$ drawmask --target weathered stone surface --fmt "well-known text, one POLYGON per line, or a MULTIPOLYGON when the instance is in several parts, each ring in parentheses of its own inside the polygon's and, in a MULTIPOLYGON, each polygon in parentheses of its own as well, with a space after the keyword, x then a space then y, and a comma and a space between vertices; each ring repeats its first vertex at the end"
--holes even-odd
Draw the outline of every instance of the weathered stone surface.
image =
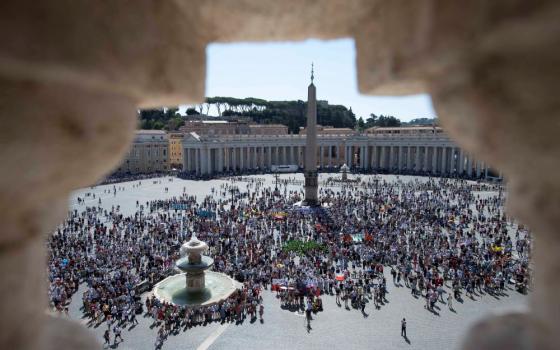
MULTIPOLYGON (((205 46, 213 42, 355 37, 357 48, 358 79, 361 92, 392 94, 430 92, 442 123, 464 149, 503 171, 510 183, 509 205, 513 213, 531 226, 535 234, 535 285, 532 316, 519 322, 547 327, 540 340, 549 347, 559 341, 557 332, 549 332, 560 326, 560 302, 555 293, 560 289, 560 238, 556 231, 560 224, 560 161, 560 101, 557 97, 557 78, 560 74, 560 3, 553 1, 501 0, 497 1, 397 0, 324 0, 160 1, 111 2, 22 0, 3 2, 0 6, 0 112, 4 123, 0 131, 0 156, 9 167, 3 169, 0 190, 2 232, 0 236, 0 269, 11 287, 2 286, 2 319, 0 341, 1 348, 46 348, 56 334, 34 315, 45 308, 44 258, 39 235, 50 231, 65 213, 65 200, 70 189, 90 184, 117 163, 132 137, 136 107, 169 105, 199 101, 204 96, 205 46), (14 312, 14 305, 22 305, 21 316, 14 312), (34 338, 28 334, 42 334, 34 338)), ((480 339, 480 349, 489 346, 480 339)))
POLYGON ((208 25, 203 25, 199 14, 200 2, 184 2, 189 5, 185 10, 175 1, 158 1, 140 0, 132 3, 117 1, 106 2, 84 1, 23 1, 5 1, 0 7, 0 74, 8 76, 51 82, 62 82, 134 97, 140 105, 153 106, 169 105, 187 101, 201 100, 204 95, 205 63, 205 47, 208 41, 208 25))
MULTIPOLYGON (((8 166, 2 169, 2 180, 0 184, 0 201, 2 229, 0 236, 0 272, 3 280, 0 288, 2 317, 0 323, 0 347, 8 349, 49 348, 51 340, 77 337, 88 332, 71 332, 75 325, 53 327, 43 314, 47 308, 44 235, 53 230, 66 214, 68 193, 75 188, 92 184, 119 162, 130 143, 136 123, 135 104, 131 99, 100 90, 93 90, 67 84, 45 83, 34 81, 9 81, 5 79, 0 82, 0 112, 4 124, 0 131, 0 157, 8 166)), ((69 321, 60 321, 56 324, 69 324, 69 321)), ((91 343, 92 337, 82 341, 91 343)))
POLYGON ((485 320, 474 326, 466 337, 463 347, 464 350, 490 349, 499 350, 503 349, 512 350, 521 350, 538 349, 551 350, 557 347, 545 341, 551 337, 547 332, 551 331, 537 320, 528 315, 522 314, 505 314, 507 315, 498 316, 485 320))
POLYGON ((0 244, 7 244, 11 241, 29 233, 33 235, 49 232, 53 225, 57 224, 66 212, 66 198, 70 190, 92 184, 100 177, 117 165, 132 139, 132 133, 136 124, 135 103, 132 99, 101 90, 93 90, 69 84, 46 83, 28 80, 16 81, 0 80, 0 112, 3 122, 0 132, 0 156, 9 167, 3 168, 0 186, 0 198, 3 220, 3 227, 0 244))

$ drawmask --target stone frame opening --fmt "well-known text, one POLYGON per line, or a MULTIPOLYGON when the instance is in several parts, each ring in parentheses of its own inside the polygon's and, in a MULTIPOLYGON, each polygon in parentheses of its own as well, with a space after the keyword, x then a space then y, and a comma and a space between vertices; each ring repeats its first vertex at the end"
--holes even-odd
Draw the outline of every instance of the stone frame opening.
POLYGON ((502 171, 508 180, 510 212, 532 228, 535 239, 535 285, 529 314, 490 319, 475 330, 465 349, 503 348, 511 345, 518 348, 553 348, 559 343, 560 301, 557 297, 560 239, 556 231, 560 223, 560 184, 558 180, 560 148, 559 106, 556 90, 560 67, 559 3, 549 0, 534 2, 515 0, 453 2, 441 0, 352 0, 297 1, 241 0, 234 7, 228 0, 162 1, 138 0, 132 8, 124 2, 60 1, 23 1, 3 2, 0 13, 0 70, 1 78, 0 109, 4 123, 0 131, 1 153, 6 166, 2 173, 1 198, 0 272, 4 275, 0 343, 4 348, 98 348, 97 343, 84 328, 66 320, 49 318, 42 314, 46 305, 44 236, 62 219, 67 209, 66 198, 72 189, 88 185, 114 167, 125 152, 134 132, 136 108, 198 102, 204 96, 205 46, 211 42, 355 38, 359 87, 363 94, 391 94, 430 93, 441 122, 462 148, 502 171))

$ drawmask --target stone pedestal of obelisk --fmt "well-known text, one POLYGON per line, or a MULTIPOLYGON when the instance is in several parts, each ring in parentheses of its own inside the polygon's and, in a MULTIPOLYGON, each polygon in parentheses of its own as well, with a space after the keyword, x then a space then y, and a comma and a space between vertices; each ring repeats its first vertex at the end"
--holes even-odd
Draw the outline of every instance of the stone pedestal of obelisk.
POLYGON ((317 120, 316 89, 313 83, 313 71, 312 69, 311 82, 308 88, 308 99, 307 122, 306 151, 305 149, 305 166, 304 170, 305 182, 304 188, 305 194, 304 204, 310 206, 314 206, 318 205, 318 186, 317 163, 317 127, 316 129, 317 120))

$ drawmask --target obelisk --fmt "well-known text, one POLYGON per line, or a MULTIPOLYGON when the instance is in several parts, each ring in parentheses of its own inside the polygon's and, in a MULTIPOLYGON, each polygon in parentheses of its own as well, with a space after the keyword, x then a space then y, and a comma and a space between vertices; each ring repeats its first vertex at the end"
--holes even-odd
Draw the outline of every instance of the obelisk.
POLYGON ((305 177, 305 186, 304 184, 305 195, 304 204, 308 206, 314 206, 318 205, 318 186, 317 163, 317 130, 316 126, 317 122, 317 114, 316 89, 313 83, 314 75, 312 63, 311 78, 311 83, 308 87, 307 125, 306 130, 306 142, 304 175, 305 177))

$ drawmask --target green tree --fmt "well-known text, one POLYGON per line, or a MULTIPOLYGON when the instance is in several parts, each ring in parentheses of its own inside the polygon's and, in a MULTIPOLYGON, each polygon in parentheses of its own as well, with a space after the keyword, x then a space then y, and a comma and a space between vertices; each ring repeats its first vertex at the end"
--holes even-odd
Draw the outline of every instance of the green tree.
POLYGON ((357 122, 357 126, 358 130, 362 131, 363 130, 365 129, 366 123, 364 121, 362 117, 360 117, 357 122))
POLYGON ((190 116, 191 115, 199 115, 200 113, 194 108, 188 108, 186 111, 186 115, 190 116))
POLYGON ((370 113, 370 118, 367 119, 365 127, 367 128, 374 127, 399 127, 401 126, 401 122, 398 118, 391 116, 386 116, 382 115, 378 116, 372 113, 371 115, 370 113))

